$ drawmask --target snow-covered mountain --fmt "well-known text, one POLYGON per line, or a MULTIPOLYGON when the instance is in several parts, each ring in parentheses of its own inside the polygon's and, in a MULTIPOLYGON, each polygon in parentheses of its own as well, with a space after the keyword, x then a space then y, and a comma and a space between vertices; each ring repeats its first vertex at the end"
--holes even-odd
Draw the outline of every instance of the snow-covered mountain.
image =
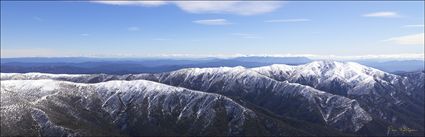
MULTIPOLYGON (((279 81, 287 81, 293 83, 297 83, 309 86, 330 93, 344 96, 358 101, 362 107, 374 116, 375 120, 381 120, 388 123, 385 125, 401 125, 422 130, 424 129, 424 104, 423 93, 425 89, 420 83, 423 83, 424 77, 419 74, 418 77, 404 77, 388 73, 372 68, 351 62, 317 61, 307 64, 295 66, 282 65, 278 64, 264 67, 253 68, 253 70, 263 75, 279 81), (422 98, 415 96, 417 92, 422 93, 422 98)), ((384 125, 382 128, 386 128, 384 125)))
POLYGON ((242 106, 227 97, 216 94, 195 91, 166 85, 145 80, 125 81, 112 81, 94 84, 76 83, 52 80, 7 80, 1 82, 1 135, 22 135, 33 136, 37 135, 48 136, 60 136, 115 135, 238 135, 260 135, 260 133, 267 135, 284 135, 290 133, 302 135, 309 135, 293 129, 287 129, 278 121, 258 115, 253 111, 242 106), (264 128, 265 121, 272 125, 269 130, 264 128))
POLYGON ((416 72, 410 72, 401 74, 401 76, 405 77, 409 80, 410 88, 413 88, 407 90, 410 91, 418 92, 418 94, 422 94, 422 97, 425 91, 423 91, 423 90, 425 86, 425 71, 418 71, 416 72))
MULTIPOLYGON (((138 81, 142 79, 146 83, 145 79, 154 82, 145 85, 145 91, 164 89, 172 88, 226 98, 245 112, 233 117, 243 116, 249 119, 253 119, 261 126, 267 125, 260 130, 265 131, 270 135, 278 135, 283 133, 312 134, 320 135, 324 133, 309 129, 313 127, 330 132, 334 129, 347 133, 366 135, 387 135, 388 126, 413 129, 421 134, 424 130, 424 111, 423 90, 424 73, 415 74, 395 75, 355 63, 348 62, 317 61, 307 64, 294 66, 279 64, 255 68, 233 67, 203 68, 190 68, 169 72, 153 74, 140 74, 118 75, 94 74, 71 75, 65 74, 21 73, 1 73, 2 87, 3 96, 3 81, 24 81, 31 80, 36 81, 46 79, 58 81, 71 81, 59 83, 67 83, 71 85, 85 85, 89 87, 106 87, 119 85, 120 89, 114 88, 90 88, 90 91, 105 92, 109 90, 131 92, 138 81), (282 123, 286 129, 291 128, 291 133, 280 131, 278 127, 282 127, 282 123), (275 123, 272 129, 268 126, 270 122, 275 123), (154 86, 161 82, 161 86, 154 86)), ((227 130, 226 135, 235 135, 246 134, 246 128, 239 128, 238 132, 233 133, 231 128, 226 126, 227 130)), ((105 113, 118 112, 117 107, 112 107, 109 112, 105 110, 105 113)), ((216 108, 200 107, 199 110, 213 110, 216 108)), ((106 103, 104 99, 100 99, 101 104, 106 103)), ((187 94, 178 92, 172 94, 187 94)), ((195 134, 201 132, 189 132, 195 134)), ((108 94, 108 98, 113 96, 108 94)))
POLYGON ((400 86, 400 84, 405 84, 407 79, 396 75, 391 74, 352 62, 346 62, 344 63, 332 61, 315 61, 307 64, 296 66, 283 65, 279 64, 263 67, 253 68, 253 70, 261 74, 280 81, 286 81, 308 85, 315 88, 341 95, 347 96, 354 95, 373 94, 375 85, 379 84, 395 86, 400 86))
MULTIPOLYGON (((196 68, 184 69, 167 73, 159 74, 155 76, 158 79, 150 79, 158 82, 174 86, 207 92, 221 94, 244 102, 248 102, 264 108, 281 116, 288 116, 312 122, 331 126, 343 131, 357 131, 366 123, 371 122, 371 117, 359 105, 356 101, 338 95, 334 95, 305 86, 299 84, 284 82, 279 82, 259 74, 254 71, 240 67, 222 67, 220 68, 206 68, 202 69, 196 68), (298 109, 302 114, 291 111, 298 109)), ((51 74, 36 74, 26 74, 19 76, 15 74, 3 74, 2 79, 41 79, 45 78, 50 79, 67 79, 71 81, 80 81, 79 75, 59 75, 55 76, 51 74)), ((144 79, 144 75, 137 75, 132 78, 144 79)), ((130 76, 119 76, 114 78, 126 79, 130 76)), ((86 77, 89 75, 80 75, 80 77, 86 77)))
POLYGON ((79 83, 96 83, 109 81, 114 80, 141 80, 139 79, 155 80, 157 79, 155 75, 153 74, 137 74, 119 75, 97 74, 58 74, 38 73, 34 72, 32 73, 0 73, 0 79, 3 80, 34 80, 49 79, 65 81, 69 81, 79 83))
POLYGON ((334 95, 306 86, 294 83, 283 82, 279 82, 259 74, 254 71, 240 67, 228 68, 230 67, 223 67, 219 68, 194 68, 184 69, 167 73, 158 74, 158 82, 164 83, 170 85, 208 92, 221 94, 245 102, 251 103, 282 116, 288 116, 309 121, 315 123, 323 123, 343 131, 358 131, 364 124, 369 122, 371 118, 358 104, 356 100, 351 100, 342 96, 334 95), (288 110, 295 110, 303 113, 296 113, 288 110))

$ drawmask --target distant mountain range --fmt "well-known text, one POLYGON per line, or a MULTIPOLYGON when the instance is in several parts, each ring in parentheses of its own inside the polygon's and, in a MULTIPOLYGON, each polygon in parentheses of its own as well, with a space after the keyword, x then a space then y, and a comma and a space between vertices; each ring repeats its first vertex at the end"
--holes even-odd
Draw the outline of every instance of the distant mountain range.
MULTIPOLYGON (((297 65, 278 64, 258 67, 228 67, 188 68, 165 72, 117 75, 103 74, 57 74, 35 73, 1 73, 1 125, 2 135, 83 135, 130 135, 221 135, 234 136, 238 135, 285 136, 310 136, 314 135, 331 136, 348 136, 352 135, 371 136, 405 135, 424 136, 424 95, 425 71, 393 74, 352 62, 314 61, 309 63, 297 65)), ((277 62, 273 59, 262 58, 249 58, 261 62, 277 62)))
MULTIPOLYGON (((35 72, 61 74, 61 73, 70 74, 96 74, 100 73, 111 74, 123 74, 146 73, 157 73, 178 70, 177 69, 199 67, 199 68, 214 67, 230 67, 241 66, 249 68, 277 64, 281 64, 296 65, 308 63, 315 61, 305 57, 254 57, 240 57, 224 59, 216 58, 205 58, 183 59, 155 58, 85 58, 81 57, 57 58, 1 58, 1 72, 12 73, 20 73, 35 72)), ((400 73, 424 70, 424 60, 418 60, 392 61, 372 60, 353 60, 355 62, 391 73, 400 73)))

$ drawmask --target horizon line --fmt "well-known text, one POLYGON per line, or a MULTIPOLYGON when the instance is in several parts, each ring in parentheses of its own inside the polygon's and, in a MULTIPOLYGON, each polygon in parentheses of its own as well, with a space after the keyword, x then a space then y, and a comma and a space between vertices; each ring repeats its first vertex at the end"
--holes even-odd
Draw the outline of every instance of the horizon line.
POLYGON ((14 56, 7 57, 0 56, 1 59, 20 58, 85 58, 114 59, 124 59, 135 58, 133 59, 142 58, 161 58, 168 59, 170 58, 185 59, 183 58, 190 59, 217 58, 220 59, 228 59, 242 57, 272 57, 291 58, 302 57, 315 60, 351 60, 374 59, 381 59, 386 60, 384 59, 399 60, 425 60, 425 54, 421 53, 422 54, 412 53, 408 53, 404 54, 378 54, 356 55, 336 55, 330 54, 326 55, 314 54, 236 54, 230 55, 216 54, 206 55, 184 54, 174 54, 154 55, 136 56, 132 55, 122 56, 114 56, 96 55, 88 56, 84 55, 74 56, 18 56, 14 57, 14 56))

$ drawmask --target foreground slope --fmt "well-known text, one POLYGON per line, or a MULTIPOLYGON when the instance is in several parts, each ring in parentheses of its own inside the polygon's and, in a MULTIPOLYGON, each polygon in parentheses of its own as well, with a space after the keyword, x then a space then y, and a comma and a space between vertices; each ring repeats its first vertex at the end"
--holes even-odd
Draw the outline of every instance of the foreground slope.
POLYGON ((105 135, 228 135, 309 135, 303 132, 287 127, 280 122, 261 116, 226 97, 220 95, 195 91, 182 88, 178 88, 144 80, 128 81, 112 81, 94 84, 87 84, 48 80, 7 80, 1 82, 1 135, 22 135, 29 136, 40 135, 44 136, 105 135))

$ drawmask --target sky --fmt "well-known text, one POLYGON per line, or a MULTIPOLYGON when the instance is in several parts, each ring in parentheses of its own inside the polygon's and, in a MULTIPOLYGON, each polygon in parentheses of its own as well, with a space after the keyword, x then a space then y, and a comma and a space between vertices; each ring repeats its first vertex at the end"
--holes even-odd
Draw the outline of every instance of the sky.
POLYGON ((216 57, 249 56, 291 56, 359 58, 363 57, 416 58, 424 58, 424 1, 395 2, 383 1, 344 2, 330 1, 267 1, 263 2, 249 1, 218 1, 214 2, 202 1, 78 1, 71 2, 34 1, 1 1, 1 57, 68 57, 72 56, 97 57, 142 57, 171 56, 216 57))

